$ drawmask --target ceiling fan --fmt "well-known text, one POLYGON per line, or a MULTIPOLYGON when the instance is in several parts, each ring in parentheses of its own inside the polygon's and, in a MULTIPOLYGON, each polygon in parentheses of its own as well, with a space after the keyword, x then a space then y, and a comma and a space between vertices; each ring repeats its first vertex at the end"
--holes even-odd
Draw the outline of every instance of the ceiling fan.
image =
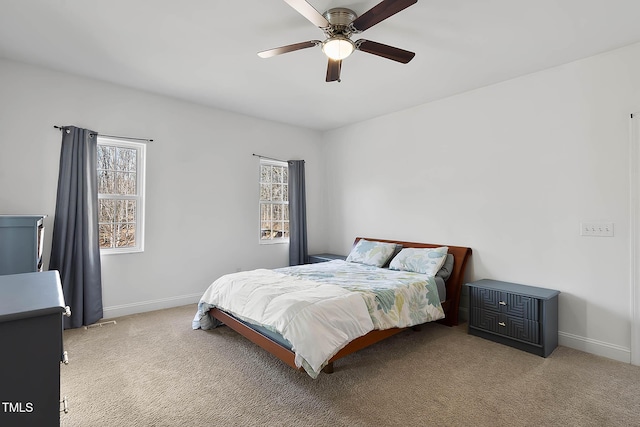
POLYGON ((340 81, 340 76, 342 60, 349 56, 354 50, 358 50, 406 64, 413 59, 416 53, 361 38, 355 42, 351 40, 351 35, 360 33, 416 3, 419 0, 384 0, 360 16, 350 9, 344 8, 332 8, 321 14, 305 0, 283 0, 303 16, 323 31, 326 37, 325 41, 313 40, 284 46, 259 52, 258 55, 262 58, 266 58, 311 47, 320 46, 328 59, 326 82, 340 81))

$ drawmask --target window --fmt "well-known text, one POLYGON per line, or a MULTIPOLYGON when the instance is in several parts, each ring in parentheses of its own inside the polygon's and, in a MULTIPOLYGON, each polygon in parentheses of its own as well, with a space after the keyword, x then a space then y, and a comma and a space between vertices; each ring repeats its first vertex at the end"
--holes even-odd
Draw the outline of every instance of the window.
POLYGON ((260 158, 260 199, 259 203, 260 217, 260 243, 285 243, 289 241, 288 170, 288 163, 264 159, 260 158))
POLYGON ((98 205, 99 241, 101 253, 123 253, 143 251, 143 243, 144 229, 143 225, 144 211, 145 144, 98 136, 97 142, 98 205))

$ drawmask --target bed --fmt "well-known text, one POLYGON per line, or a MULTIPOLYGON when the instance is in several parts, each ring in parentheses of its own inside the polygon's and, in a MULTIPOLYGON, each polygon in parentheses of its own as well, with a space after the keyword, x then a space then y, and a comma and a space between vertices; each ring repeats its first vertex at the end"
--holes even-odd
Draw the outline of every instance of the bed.
POLYGON ((193 329, 208 329, 225 324, 294 368, 304 370, 315 379, 320 372, 332 373, 335 361, 409 328, 418 329, 422 323, 434 321, 450 326, 457 325, 462 283, 471 248, 465 247, 357 237, 346 261, 340 260, 269 270, 261 269, 225 275, 213 282, 201 298, 193 323, 193 329))

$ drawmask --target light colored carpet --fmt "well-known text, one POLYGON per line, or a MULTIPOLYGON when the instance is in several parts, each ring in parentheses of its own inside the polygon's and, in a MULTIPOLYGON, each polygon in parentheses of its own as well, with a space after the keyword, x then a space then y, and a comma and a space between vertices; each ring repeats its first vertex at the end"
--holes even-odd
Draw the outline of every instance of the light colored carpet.
POLYGON ((453 328, 431 323, 418 332, 407 331, 336 362, 334 374, 322 374, 315 380, 291 368, 228 328, 222 327, 212 331, 192 330, 190 325, 197 306, 188 306, 118 318, 116 325, 65 331, 65 348, 69 354, 70 364, 61 368, 61 394, 68 397, 70 413, 61 416, 63 426, 319 426, 640 426, 640 368, 559 346, 547 359, 466 334, 466 325, 453 328))

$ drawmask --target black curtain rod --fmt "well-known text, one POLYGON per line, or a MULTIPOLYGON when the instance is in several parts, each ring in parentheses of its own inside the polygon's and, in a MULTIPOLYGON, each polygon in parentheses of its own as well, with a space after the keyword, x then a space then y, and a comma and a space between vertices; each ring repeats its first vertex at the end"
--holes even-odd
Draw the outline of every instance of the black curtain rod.
POLYGON ((287 163, 287 161, 273 158, 260 155, 254 153, 254 154, 251 155, 253 156, 266 159, 280 162, 284 162, 287 163))
MULTIPOLYGON (((108 135, 96 133, 92 133, 91 135, 114 138, 124 139, 140 141, 153 142, 153 139, 139 138, 122 136, 118 136, 108 135)), ((61 130, 65 128, 61 126, 54 125, 54 128, 61 130)))

